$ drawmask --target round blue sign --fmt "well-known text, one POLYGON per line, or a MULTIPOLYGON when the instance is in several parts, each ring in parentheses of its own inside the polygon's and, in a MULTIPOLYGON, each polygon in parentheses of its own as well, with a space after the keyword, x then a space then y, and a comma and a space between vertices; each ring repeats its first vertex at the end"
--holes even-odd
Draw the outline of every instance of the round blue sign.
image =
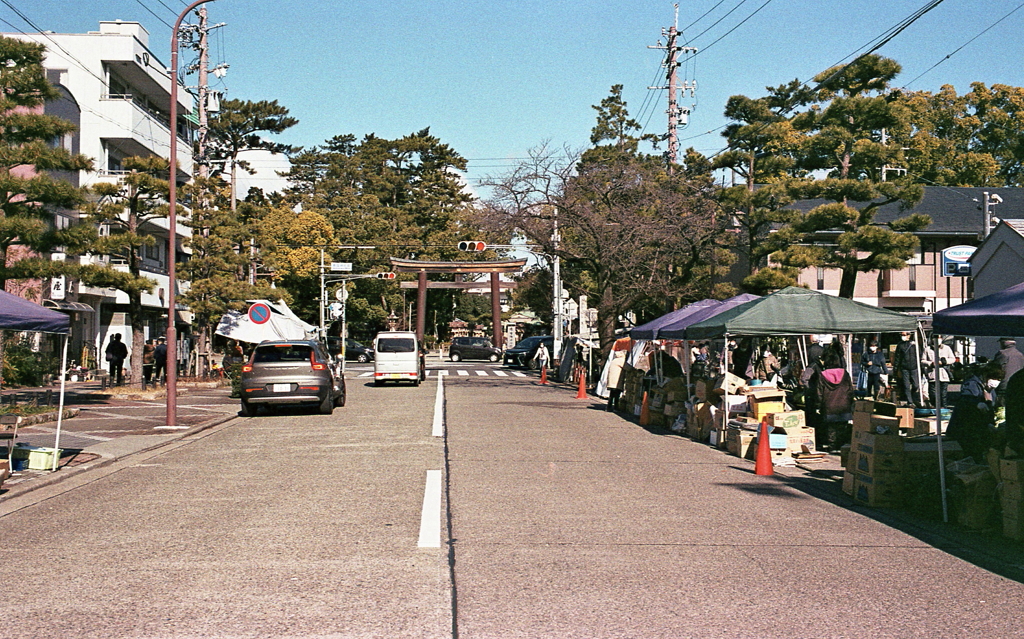
POLYGON ((270 319, 271 313, 270 307, 263 303, 255 303, 248 309, 248 317, 253 323, 260 324, 264 324, 270 319))

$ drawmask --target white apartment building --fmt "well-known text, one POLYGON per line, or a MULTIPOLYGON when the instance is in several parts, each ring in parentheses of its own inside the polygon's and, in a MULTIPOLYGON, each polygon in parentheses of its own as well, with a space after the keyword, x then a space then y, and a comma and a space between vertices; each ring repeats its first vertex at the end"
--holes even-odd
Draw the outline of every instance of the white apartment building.
MULTIPOLYGON (((69 150, 92 157, 96 170, 61 176, 77 186, 90 186, 102 182, 115 182, 123 175, 122 160, 132 156, 169 156, 171 131, 169 113, 171 85, 166 66, 149 47, 149 34, 139 22, 119 21, 100 22, 98 31, 82 34, 32 33, 5 33, 6 37, 36 42, 46 47, 45 65, 49 81, 61 91, 63 99, 45 105, 44 112, 72 121, 79 130, 60 142, 69 150)), ((43 283, 42 304, 72 313, 72 358, 89 367, 104 367, 103 352, 112 334, 120 333, 131 347, 127 294, 64 281, 43 283)), ((167 325, 168 259, 168 222, 165 218, 148 224, 141 230, 154 236, 158 242, 145 250, 142 274, 158 282, 152 293, 142 296, 147 339, 165 333, 167 325)), ((190 179, 192 168, 192 141, 194 133, 193 97, 179 85, 177 134, 178 163, 177 180, 180 185, 190 179)), ((185 258, 182 241, 191 233, 181 217, 177 222, 177 260, 185 258)), ((114 258, 87 256, 79 258, 82 262, 108 262, 127 271, 127 264, 114 258)), ((77 212, 62 212, 66 218, 73 218, 77 212)), ((187 333, 187 323, 177 327, 187 333)))

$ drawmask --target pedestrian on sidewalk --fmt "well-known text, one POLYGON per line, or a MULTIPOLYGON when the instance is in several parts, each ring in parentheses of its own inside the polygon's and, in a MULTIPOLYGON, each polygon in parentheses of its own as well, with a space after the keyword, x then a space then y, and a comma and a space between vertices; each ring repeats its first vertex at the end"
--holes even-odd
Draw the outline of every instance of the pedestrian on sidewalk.
POLYGON ((862 355, 861 362, 861 368, 866 374, 866 390, 870 398, 877 399, 879 396, 883 386, 881 377, 887 373, 887 365, 884 353, 879 350, 877 341, 872 340, 869 345, 868 350, 862 355))
POLYGON ((154 351, 154 376, 153 378, 155 382, 162 382, 165 373, 167 360, 167 351, 166 338, 162 336, 158 338, 154 351))
POLYGON ((105 358, 109 365, 108 371, 112 384, 121 385, 124 383, 124 372, 123 370, 124 362, 128 355, 128 351, 127 347, 121 340, 121 334, 112 334, 111 340, 105 350, 105 358))
POLYGON ((142 362, 142 372, 144 383, 148 385, 151 383, 154 366, 154 358, 155 346, 152 339, 146 339, 143 349, 142 362))
POLYGON ((904 331, 901 335, 901 341, 896 348, 893 364, 900 393, 906 403, 911 407, 916 408, 921 406, 920 389, 920 359, 915 342, 911 341, 911 334, 904 331))

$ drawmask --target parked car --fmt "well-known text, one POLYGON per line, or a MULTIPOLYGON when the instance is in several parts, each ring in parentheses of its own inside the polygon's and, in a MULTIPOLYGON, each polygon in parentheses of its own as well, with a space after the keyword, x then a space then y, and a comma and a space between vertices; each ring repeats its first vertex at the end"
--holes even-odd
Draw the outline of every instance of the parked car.
MULTIPOLYGON (((373 360, 374 356, 374 349, 352 339, 345 339, 345 357, 346 361, 356 361, 360 363, 365 363, 373 360)), ((341 353, 341 337, 327 337, 328 347, 331 354, 336 357, 341 353)))
POLYGON ((374 364, 374 384, 378 386, 383 385, 387 381, 411 381, 418 386, 425 377, 425 358, 420 348, 416 334, 412 332, 381 332, 375 337, 374 344, 375 357, 374 364))
POLYGON ((537 366, 534 360, 537 350, 542 342, 547 348, 549 355, 553 355, 553 348, 554 338, 551 336, 532 336, 523 339, 514 346, 506 350, 504 354, 503 363, 506 366, 526 367, 534 370, 537 366))
POLYGON ((457 362, 463 360, 487 360, 493 362, 498 362, 502 355, 502 350, 493 346, 489 339, 477 337, 454 337, 449 350, 449 356, 452 362, 457 362))
POLYGON ((346 399, 345 381, 322 343, 318 341, 294 340, 264 341, 256 346, 249 360, 242 366, 241 381, 241 413, 245 416, 254 416, 259 405, 269 408, 284 405, 315 404, 322 414, 331 415, 335 406, 344 406, 346 399))

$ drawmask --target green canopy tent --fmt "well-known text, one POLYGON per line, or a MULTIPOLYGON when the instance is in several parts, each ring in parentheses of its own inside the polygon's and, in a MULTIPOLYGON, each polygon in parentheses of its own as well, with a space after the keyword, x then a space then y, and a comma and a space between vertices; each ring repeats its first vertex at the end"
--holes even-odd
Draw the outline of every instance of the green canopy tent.
POLYGON ((732 336, 803 335, 809 334, 862 333, 916 331, 918 326, 916 318, 896 312, 798 287, 788 287, 768 295, 742 304, 701 322, 690 325, 685 332, 686 339, 694 340, 715 338, 727 335, 732 336))

